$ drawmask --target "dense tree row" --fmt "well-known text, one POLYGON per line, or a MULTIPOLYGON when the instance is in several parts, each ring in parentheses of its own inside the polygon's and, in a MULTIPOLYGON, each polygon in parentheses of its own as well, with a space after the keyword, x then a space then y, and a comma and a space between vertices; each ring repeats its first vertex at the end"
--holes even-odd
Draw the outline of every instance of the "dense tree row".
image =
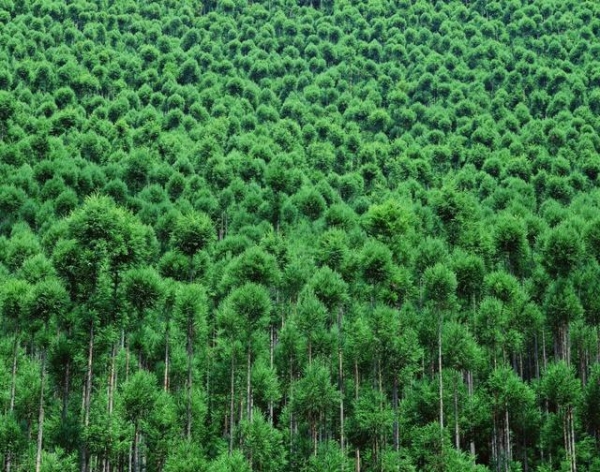
POLYGON ((501 471, 600 471, 600 43, 600 2, 575 0, 514 1, 460 0, 301 1, 183 0, 0 0, 0 459, 4 471, 159 472, 210 471, 501 471))

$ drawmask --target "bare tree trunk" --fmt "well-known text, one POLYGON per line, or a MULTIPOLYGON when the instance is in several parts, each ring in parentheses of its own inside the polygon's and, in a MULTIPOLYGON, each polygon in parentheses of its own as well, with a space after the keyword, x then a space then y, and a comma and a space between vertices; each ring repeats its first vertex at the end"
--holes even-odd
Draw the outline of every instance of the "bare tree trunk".
POLYGON ((140 472, 139 465, 139 429, 138 422, 136 421, 134 433, 133 450, 133 472, 140 472))
POLYGON ((13 353, 11 379, 9 411, 11 414, 14 410, 16 391, 16 379, 18 364, 18 355, 19 339, 19 335, 15 333, 15 337, 13 343, 13 353))
MULTIPOLYGON (((474 392, 473 380, 473 376, 471 371, 467 371, 467 376, 468 394, 470 398, 473 396, 474 392)), ((471 438, 470 445, 470 451, 473 456, 475 456, 476 452, 474 438, 471 438)))
POLYGON ((343 360, 341 346, 338 350, 338 363, 339 361, 338 379, 340 395, 340 444, 341 452, 345 462, 345 437, 344 433, 345 423, 344 398, 343 391, 343 360))
MULTIPOLYGON (((116 360, 118 349, 119 341, 115 341, 113 345, 111 355, 109 379, 108 394, 108 415, 112 422, 112 416, 114 409, 114 393, 116 389, 117 381, 117 377, 116 360)), ((110 472, 111 468, 110 454, 110 450, 106 449, 106 456, 103 461, 103 470, 106 472, 110 472)))
POLYGON ((44 395, 46 375, 45 376, 46 364, 46 352, 43 348, 41 354, 40 389, 39 409, 38 418, 37 450, 36 455, 36 472, 41 472, 42 454, 43 436, 44 414, 44 395))
POLYGON ((355 400, 358 400, 359 394, 359 374, 358 363, 357 359, 355 359, 354 364, 354 372, 355 396, 355 400))
MULTIPOLYGON (((9 413, 12 413, 14 410, 16 391, 16 379, 18 364, 18 355, 19 337, 18 333, 14 336, 13 347, 13 357, 12 361, 11 382, 10 392, 9 413)), ((6 472, 11 472, 12 462, 12 450, 8 450, 6 454, 5 463, 5 467, 6 472)))
POLYGON ((571 446, 572 458, 572 472, 577 472, 576 453, 576 448, 575 433, 574 426, 573 411, 573 407, 570 407, 569 410, 571 440, 572 448, 571 446))
POLYGON ((506 451, 506 455, 505 468, 507 472, 510 468, 510 464, 512 461, 512 448, 510 432, 510 426, 508 408, 505 411, 505 431, 506 451))
POLYGON ((230 378, 230 403, 229 436, 229 453, 231 454, 233 451, 234 429, 234 421, 235 410, 234 406, 235 398, 235 387, 234 383, 235 379, 234 373, 235 369, 235 354, 232 349, 231 367, 230 378))
POLYGON ((316 458, 317 452, 317 432, 316 421, 313 415, 314 414, 311 414, 310 419, 310 426, 312 439, 313 447, 313 456, 315 456, 316 458))
POLYGON ((565 408, 563 424, 564 430, 564 437, 567 460, 569 463, 570 468, 570 472, 577 472, 576 460, 575 439, 574 427, 573 414, 573 407, 570 405, 565 408))
POLYGON ((498 439, 497 422, 496 413, 494 412, 492 435, 491 453, 492 451, 492 461, 495 466, 496 471, 500 472, 500 466, 498 448, 498 443, 499 443, 498 439))
POLYGON ((600 322, 596 327, 596 350, 597 348, 596 355, 596 362, 600 363, 600 322))
POLYGON ((192 423, 192 400, 193 378, 193 323, 191 319, 188 319, 187 334, 187 354, 188 358, 187 375, 187 390, 186 413, 186 438, 191 441, 192 423))
POLYGON ((443 380, 442 347, 442 329, 443 319, 440 313, 440 317, 438 329, 438 358, 439 380, 439 417, 441 437, 441 442, 440 444, 443 448, 444 422, 444 415, 443 392, 443 380))
MULTIPOLYGON (((93 374, 92 370, 93 366, 94 329, 93 319, 90 323, 90 328, 87 366, 86 379, 84 387, 83 409, 84 423, 84 428, 89 427, 90 409, 91 400, 92 378, 93 374)), ((87 444, 82 444, 82 457, 81 472, 89 472, 90 462, 90 458, 88 453, 87 444)))
MULTIPOLYGON (((454 416, 455 448, 460 452, 460 432, 459 423, 458 400, 458 391, 457 380, 455 376, 454 383, 453 395, 454 405, 454 416)), ((457 374, 460 378, 461 373, 457 371, 457 374)))
POLYGON ((547 369, 547 357, 546 346, 545 331, 546 330, 542 329, 542 347, 543 361, 543 365, 544 373, 547 369))
POLYGON ((249 421, 252 421, 252 402, 253 402, 252 398, 251 375, 251 365, 252 357, 250 348, 248 348, 247 355, 247 399, 246 397, 247 405, 247 417, 249 421))
POLYGON ((133 472, 133 443, 131 443, 129 448, 128 457, 128 472, 133 472))
POLYGON ((394 416, 393 427, 393 437, 394 451, 399 452, 399 429, 398 406, 399 401, 398 384, 398 376, 396 372, 394 372, 393 385, 393 412, 394 416))
POLYGON ((535 332, 534 335, 534 341, 535 361, 535 376, 536 380, 539 380, 540 376, 539 354, 538 343, 538 339, 537 332, 535 332))
MULTIPOLYGON (((270 351, 269 355, 270 363, 270 368, 272 371, 274 364, 274 348, 275 336, 274 325, 270 325, 270 351)), ((270 398, 268 402, 269 416, 269 424, 273 426, 274 407, 273 400, 270 398)))
POLYGON ((165 332, 165 363, 163 383, 163 388, 164 392, 168 392, 169 388, 169 361, 170 363, 169 356, 169 322, 167 321, 165 332))

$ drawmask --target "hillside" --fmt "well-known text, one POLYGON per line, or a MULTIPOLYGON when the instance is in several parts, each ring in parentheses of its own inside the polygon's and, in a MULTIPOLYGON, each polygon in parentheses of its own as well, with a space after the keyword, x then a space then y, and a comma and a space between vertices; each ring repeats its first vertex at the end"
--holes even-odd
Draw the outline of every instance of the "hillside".
POLYGON ((0 462, 5 472, 183 472, 600 471, 600 2, 588 0, 301 0, 205 0, 0 0, 0 462))

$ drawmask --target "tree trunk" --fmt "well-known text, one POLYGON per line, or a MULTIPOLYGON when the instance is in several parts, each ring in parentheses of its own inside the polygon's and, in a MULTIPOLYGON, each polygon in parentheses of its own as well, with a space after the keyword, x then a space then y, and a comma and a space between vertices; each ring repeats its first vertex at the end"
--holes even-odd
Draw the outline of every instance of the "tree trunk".
POLYGON ((510 468, 510 464, 512 461, 512 446, 510 432, 510 426, 508 409, 505 409, 505 433, 506 451, 505 470, 508 472, 510 468))
MULTIPOLYGON (((270 369, 272 370, 274 366, 274 350, 275 334, 274 327, 272 324, 270 327, 270 351, 269 355, 270 363, 270 369)), ((268 402, 269 418, 269 423, 272 427, 273 423, 274 409, 274 404, 272 399, 270 398, 268 402)))
POLYGON ((19 339, 19 335, 15 334, 13 345, 13 357, 12 362, 11 381, 10 396, 9 411, 11 414, 14 410, 16 391, 16 379, 18 364, 18 355, 19 339))
POLYGON ((538 336, 536 331, 534 334, 534 341, 535 361, 535 376, 536 380, 539 380, 540 376, 539 354, 538 343, 538 336))
POLYGON ((575 439, 574 427, 573 412, 573 407, 570 405, 565 408, 563 424, 564 432, 564 438, 566 454, 566 457, 570 467, 570 472, 577 472, 576 460, 575 439))
MULTIPOLYGON (((471 399, 473 397, 474 391, 473 380, 473 376, 471 371, 467 371, 467 376, 468 394, 471 399)), ((470 451, 473 457, 475 457, 476 452, 474 438, 471 438, 470 443, 470 451)))
POLYGON ((192 421, 192 399, 193 377, 193 321, 188 318, 187 335, 187 350, 188 361, 187 372, 187 390, 186 413, 186 438, 191 441, 192 421))
POLYGON ((108 389, 108 413, 111 417, 113 412, 114 406, 114 393, 116 386, 116 367, 117 345, 118 342, 115 342, 112 348, 110 364, 109 382, 108 389))
POLYGON ((358 400, 359 394, 359 375, 358 362, 356 358, 354 361, 354 374, 355 394, 355 400, 358 400))
POLYGON ((232 350, 230 378, 230 407, 229 430, 229 453, 231 454, 233 451, 234 429, 234 419, 235 409, 234 405, 235 397, 235 378, 234 374, 235 370, 235 354, 233 350, 232 350))
POLYGON ((253 401, 252 396, 251 375, 252 353, 250 348, 248 348, 247 355, 247 387, 246 385, 247 392, 247 399, 246 397, 247 405, 247 417, 248 421, 252 422, 252 405, 253 401))
POLYGON ((443 319, 440 313, 440 317, 438 329, 438 358, 439 380, 439 417, 441 437, 441 441, 440 445, 443 449, 444 422, 444 418, 443 389, 443 380, 442 347, 442 331, 443 319))
POLYGON ((397 452, 399 451, 399 428, 398 405, 399 401, 398 384, 398 376, 396 372, 394 372, 393 385, 393 412, 394 416, 393 427, 393 437, 394 451, 397 452))
MULTIPOLYGON (((340 445, 342 456, 345 462, 345 437, 344 433, 345 423, 344 398, 343 385, 343 362, 341 346, 338 350, 338 359, 339 363, 338 380, 340 395, 340 445)), ((341 468, 344 469, 344 467, 341 468)))
POLYGON ((546 344, 545 331, 546 330, 542 329, 542 349, 543 369, 545 373, 547 369, 547 359, 546 344))
POLYGON ((139 429, 138 422, 136 421, 134 433, 133 450, 133 472, 140 472, 139 465, 139 429))
MULTIPOLYGON (((458 383, 455 375, 454 384, 453 394, 454 406, 454 424, 455 442, 455 446, 456 450, 460 451, 460 432, 459 423, 458 400, 458 383)), ((459 381, 461 376, 462 376, 460 372, 456 372, 459 378, 459 381)))
POLYGON ((313 456, 315 456, 316 458, 317 452, 317 432, 316 419, 315 419, 313 414, 311 414, 310 417, 310 423, 311 437, 313 445, 313 456))
MULTIPOLYGON (((93 319, 90 323, 90 328, 88 352, 88 359, 87 364, 86 379, 84 387, 84 394, 83 403, 84 429, 89 426, 90 411, 93 368, 94 329, 93 319)), ((82 445, 82 457, 81 472, 89 472, 90 461, 87 446, 84 442, 82 445)))
POLYGON ((169 322, 167 321, 165 332, 165 363, 163 383, 163 388, 164 392, 168 392, 169 388, 169 322))
POLYGON ((70 376, 71 362, 72 361, 68 360, 65 367, 65 376, 62 397, 62 408, 61 417, 63 424, 66 423, 67 417, 68 407, 68 403, 70 388, 70 376))
POLYGON ((494 416, 492 426, 492 442, 491 446, 492 462, 494 464, 496 471, 500 472, 500 466, 498 450, 498 443, 499 443, 498 439, 497 422, 496 414, 494 411, 494 416))
MULTIPOLYGON (((13 354, 11 376, 10 398, 9 407, 9 413, 12 413, 14 410, 16 391, 16 380, 18 364, 18 356, 19 338, 19 334, 17 333, 14 338, 13 345, 13 354)), ((5 468, 6 472, 11 472, 12 462, 12 450, 8 450, 6 453, 5 464, 5 468)))
POLYGON ((40 386, 40 397, 39 402, 38 423, 37 445, 36 460, 36 472, 41 472, 42 454, 43 436, 44 414, 44 393, 46 374, 45 376, 46 364, 46 353, 45 349, 42 349, 41 356, 40 386))

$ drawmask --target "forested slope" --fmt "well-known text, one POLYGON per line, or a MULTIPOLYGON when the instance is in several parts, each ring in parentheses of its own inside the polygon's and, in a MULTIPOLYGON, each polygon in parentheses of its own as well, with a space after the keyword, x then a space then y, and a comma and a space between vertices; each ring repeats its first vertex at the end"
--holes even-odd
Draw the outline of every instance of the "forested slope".
POLYGON ((228 471, 600 471, 600 117, 600 2, 579 0, 416 0, 370 1, 117 0, 0 0, 0 460, 5 471, 157 472, 228 471))

